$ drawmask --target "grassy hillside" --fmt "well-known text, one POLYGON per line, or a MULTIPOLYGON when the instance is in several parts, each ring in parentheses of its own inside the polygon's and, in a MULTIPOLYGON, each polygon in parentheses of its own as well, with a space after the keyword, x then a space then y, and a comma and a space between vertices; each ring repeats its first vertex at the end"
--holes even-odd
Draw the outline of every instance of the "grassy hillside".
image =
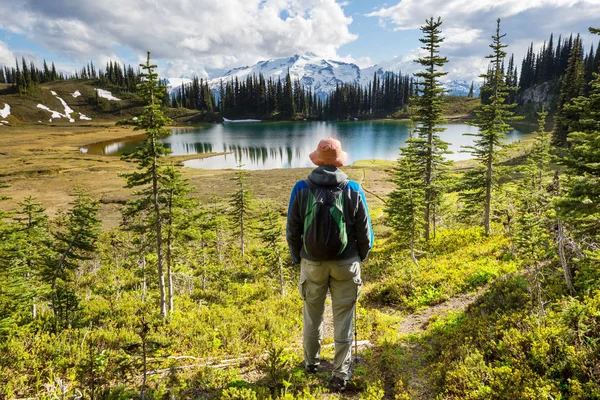
MULTIPOLYGON (((11 107, 11 114, 8 118, 9 123, 16 126, 31 124, 58 126, 74 125, 79 126, 91 126, 99 124, 115 123, 119 121, 129 121, 142 112, 142 105, 137 95, 116 88, 97 86, 94 81, 74 81, 70 80, 50 83, 41 85, 25 96, 15 93, 12 87, 6 84, 0 84, 0 105, 9 104, 11 107), (57 97, 62 98, 73 111, 72 118, 76 121, 70 122, 66 117, 52 118, 51 112, 38 108, 38 104, 42 104, 52 110, 63 114, 65 109, 57 97), (97 95, 95 89, 102 89, 108 91, 120 101, 106 99, 97 95), (92 120, 80 119, 81 113, 92 120), (78 90, 81 95, 74 98, 73 94, 78 90), (52 95, 53 90, 58 96, 52 95)), ((177 123, 197 123, 207 121, 216 121, 217 117, 186 109, 167 109, 167 115, 177 123)))

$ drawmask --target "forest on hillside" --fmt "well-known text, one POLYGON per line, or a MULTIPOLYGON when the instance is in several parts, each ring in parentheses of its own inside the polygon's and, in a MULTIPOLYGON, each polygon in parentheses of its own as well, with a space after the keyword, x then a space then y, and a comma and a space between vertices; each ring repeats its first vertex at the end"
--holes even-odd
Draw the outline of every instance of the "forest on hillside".
MULTIPOLYGON (((415 95, 418 86, 414 78, 407 74, 387 72, 380 78, 376 73, 367 85, 339 83, 333 91, 325 96, 314 93, 299 81, 292 79, 288 70, 284 77, 265 79, 264 75, 248 76, 244 81, 233 77, 220 81, 218 88, 210 87, 208 80, 194 76, 191 82, 172 89, 171 94, 163 97, 162 104, 166 107, 195 110, 208 114, 206 120, 213 121, 212 113, 217 113, 226 118, 256 118, 268 120, 326 120, 331 121, 394 117, 407 117, 410 98, 415 95)), ((507 85, 519 88, 509 94, 509 101, 518 103, 519 114, 534 118, 541 104, 526 107, 532 100, 529 91, 540 87, 546 98, 551 99, 543 105, 552 113, 556 112, 570 57, 578 58, 584 82, 584 94, 589 94, 594 72, 600 68, 600 40, 586 52, 580 35, 554 38, 553 33, 536 52, 532 42, 520 65, 512 55, 501 64, 507 85)), ((10 84, 17 93, 28 94, 40 84, 66 80, 88 80, 99 86, 107 87, 117 92, 136 93, 136 88, 140 81, 140 69, 109 60, 103 69, 98 69, 92 61, 73 74, 57 73, 54 63, 49 64, 44 59, 42 69, 22 58, 21 62, 15 60, 15 67, 0 67, 0 83, 10 84)), ((467 97, 473 97, 473 83, 467 97)), ((482 100, 486 102, 486 93, 481 93, 482 100)), ((166 85, 166 80, 161 80, 162 85, 166 85)))
MULTIPOLYGON (((148 399, 152 398, 281 399, 355 398, 370 399, 598 399, 600 390, 600 70, 588 74, 578 40, 574 38, 563 74, 551 75, 560 82, 552 130, 548 123, 548 109, 540 110, 534 139, 508 146, 505 135, 518 117, 514 66, 505 69, 507 49, 500 23, 490 29, 490 62, 473 124, 480 128, 469 151, 474 158, 470 168, 457 169, 446 157, 449 145, 444 141, 443 114, 444 41, 442 20, 431 18, 421 27, 424 53, 411 86, 400 76, 376 84, 366 92, 373 96, 379 86, 390 98, 409 87, 407 110, 411 117, 411 135, 388 176, 394 188, 386 197, 368 195, 377 242, 363 270, 366 283, 357 309, 361 362, 354 366, 354 377, 344 394, 330 393, 327 372, 308 375, 301 364, 301 300, 297 292, 298 267, 292 264, 284 243, 285 201, 258 201, 253 197, 254 175, 240 168, 222 186, 232 188, 231 195, 215 194, 211 201, 200 203, 158 139, 170 135, 165 109, 165 90, 149 57, 127 82, 146 104, 136 126, 148 136, 143 146, 124 157, 132 167, 118 177, 131 192, 130 200, 121 207, 121 226, 103 230, 99 216, 100 203, 81 187, 74 187, 70 206, 51 217, 33 195, 22 200, 17 209, 0 211, 0 397, 10 399, 148 399), (421 322, 418 313, 459 299, 472 300, 421 322)), ((369 168, 348 167, 367 187, 369 168)), ((30 72, 38 70, 24 63, 19 73, 30 72)), ((92 78, 98 73, 91 67, 84 72, 92 78)), ((28 80, 25 91, 39 84, 28 80)), ((322 356, 331 360, 331 347, 322 356)), ((56 78, 49 67, 48 79, 56 78)))

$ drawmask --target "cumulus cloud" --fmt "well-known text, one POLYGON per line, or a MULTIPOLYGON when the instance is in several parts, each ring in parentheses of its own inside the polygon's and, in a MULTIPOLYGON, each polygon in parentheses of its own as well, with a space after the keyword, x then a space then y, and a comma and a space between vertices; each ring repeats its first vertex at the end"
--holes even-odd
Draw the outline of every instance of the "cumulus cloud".
MULTIPOLYGON (((366 16, 378 18, 381 25, 394 30, 406 30, 417 29, 431 16, 440 16, 443 21, 442 29, 445 40, 441 48, 441 53, 449 58, 450 62, 445 67, 449 79, 477 80, 479 74, 485 72, 487 65, 483 57, 491 52, 488 46, 491 41, 491 35, 495 33, 496 19, 501 18, 501 30, 508 35, 503 39, 509 46, 508 53, 514 53, 518 66, 532 40, 536 46, 548 38, 550 33, 566 35, 579 32, 583 34, 584 42, 590 43, 597 40, 586 34, 588 26, 598 25, 598 15, 600 15, 600 0, 479 0, 475 2, 466 0, 402 0, 397 4, 377 9, 366 16)), ((398 68, 405 70, 416 69, 410 63, 417 53, 416 48, 411 55, 390 61, 398 68)))
POLYGON ((310 51, 335 56, 339 47, 358 38, 348 30, 352 20, 345 15, 341 5, 332 0, 176 0, 169 1, 143 0, 80 0, 75 2, 71 0, 22 0, 17 8, 10 2, 0 2, 0 28, 28 36, 32 40, 57 53, 66 54, 79 61, 105 58, 115 53, 115 47, 124 47, 144 56, 149 49, 155 58, 171 61, 172 72, 206 74, 207 69, 220 69, 252 63, 262 59, 310 51))
POLYGON ((12 65, 14 62, 15 57, 11 51, 9 49, 6 43, 2 41, 0 41, 0 65, 12 65))

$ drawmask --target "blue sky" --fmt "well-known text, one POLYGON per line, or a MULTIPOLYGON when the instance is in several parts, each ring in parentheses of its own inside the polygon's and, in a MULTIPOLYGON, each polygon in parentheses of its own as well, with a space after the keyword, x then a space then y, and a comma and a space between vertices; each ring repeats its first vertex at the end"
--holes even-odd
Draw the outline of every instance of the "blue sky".
POLYGON ((354 62, 362 66, 378 64, 388 69, 412 72, 417 66, 411 61, 419 54, 419 27, 430 16, 441 16, 444 22, 442 29, 447 38, 441 52, 451 60, 446 68, 450 79, 473 80, 486 68, 485 58, 496 18, 501 17, 509 49, 520 60, 530 42, 541 45, 551 32, 564 35, 581 32, 587 49, 594 39, 587 33, 588 26, 599 25, 600 0, 479 0, 475 2, 460 0, 395 0, 381 1, 349 0, 108 0, 0 0, 0 64, 12 64, 15 57, 54 61, 59 69, 70 73, 91 59, 101 67, 110 59, 136 64, 144 58, 146 50, 150 50, 160 66, 162 76, 188 77, 196 74, 205 77, 216 77, 231 68, 251 64, 264 59, 287 56, 310 51, 326 57, 354 62))

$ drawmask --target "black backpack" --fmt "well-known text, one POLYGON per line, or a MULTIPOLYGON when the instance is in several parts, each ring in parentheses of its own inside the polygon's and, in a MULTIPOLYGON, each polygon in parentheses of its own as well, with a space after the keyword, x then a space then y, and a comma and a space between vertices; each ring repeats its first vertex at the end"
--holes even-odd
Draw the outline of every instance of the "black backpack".
POLYGON ((305 180, 309 189, 304 222, 303 239, 303 247, 305 252, 312 257, 318 260, 327 260, 336 259, 345 249, 348 242, 348 238, 346 228, 346 219, 344 203, 344 190, 347 185, 347 181, 335 186, 318 186, 314 184, 309 180, 305 180))

